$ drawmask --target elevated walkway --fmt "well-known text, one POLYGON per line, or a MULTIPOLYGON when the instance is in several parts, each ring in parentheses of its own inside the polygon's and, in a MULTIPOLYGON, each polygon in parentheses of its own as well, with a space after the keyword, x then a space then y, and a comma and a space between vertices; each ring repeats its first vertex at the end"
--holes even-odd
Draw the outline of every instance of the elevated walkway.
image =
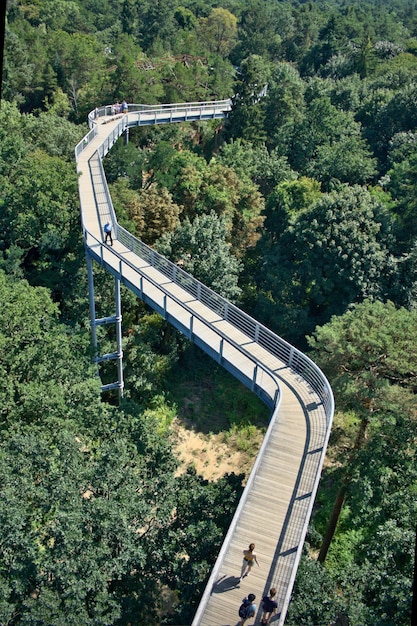
MULTIPOLYGON (((259 601, 272 585, 277 588, 278 614, 275 623, 280 626, 284 623, 320 476, 334 412, 333 395, 327 380, 317 366, 305 355, 130 234, 117 223, 101 161, 120 136, 133 126, 224 117, 230 109, 230 101, 148 107, 130 104, 128 115, 113 115, 109 106, 90 113, 91 130, 75 149, 77 164, 82 221, 89 274, 92 329, 102 320, 95 320, 92 261, 97 262, 115 277, 116 309, 114 319, 118 325, 118 349, 108 357, 119 359, 119 381, 113 385, 122 388, 120 320, 120 300, 117 296, 120 283, 126 286, 259 396, 272 410, 268 429, 193 621, 193 626, 234 626, 238 620, 237 611, 243 596, 253 591, 259 601), (242 552, 251 541, 255 543, 260 566, 239 584, 242 552), (109 220, 114 224, 114 246, 103 244, 103 224, 109 220)), ((256 620, 248 620, 247 626, 256 620)))

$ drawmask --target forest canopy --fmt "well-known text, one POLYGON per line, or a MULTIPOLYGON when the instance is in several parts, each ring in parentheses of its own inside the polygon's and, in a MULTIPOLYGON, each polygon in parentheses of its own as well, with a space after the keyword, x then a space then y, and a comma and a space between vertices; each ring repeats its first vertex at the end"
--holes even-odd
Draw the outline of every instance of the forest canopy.
MULTIPOLYGON (((87 131, 87 114, 98 106, 120 102, 151 104, 232 98, 232 110, 227 120, 131 130, 129 143, 118 142, 103 163, 119 223, 312 357, 326 373, 335 392, 337 411, 326 464, 288 616, 289 626, 326 626, 348 616, 350 626, 409 626, 411 612, 416 518, 417 150, 417 8, 410 0, 325 2, 230 0, 221 6, 209 1, 7 0, 0 116, 0 229, 1 359, 0 450, 2 510, 0 514, 0 623, 11 626, 22 624, 189 624, 243 488, 241 468, 216 480, 207 480, 192 467, 183 467, 174 450, 173 419, 181 415, 203 430, 208 424, 177 390, 197 391, 197 378, 229 382, 184 339, 128 292, 122 290, 125 396, 120 405, 113 394, 100 395, 100 384, 113 380, 112 363, 102 364, 99 378, 92 364, 87 282, 73 149, 87 131)), ((225 437, 243 441, 256 432, 261 436, 267 422, 240 388, 230 387, 225 437)), ((96 270, 96 313, 104 317, 112 312, 112 289, 104 272, 96 270)), ((108 329, 99 328, 98 339, 103 352, 111 352, 114 338, 108 329)))

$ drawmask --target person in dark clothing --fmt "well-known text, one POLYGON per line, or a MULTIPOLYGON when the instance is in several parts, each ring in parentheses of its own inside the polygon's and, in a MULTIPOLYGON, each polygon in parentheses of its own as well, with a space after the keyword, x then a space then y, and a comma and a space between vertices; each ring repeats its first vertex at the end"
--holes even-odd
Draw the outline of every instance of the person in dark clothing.
POLYGON ((239 609, 239 616, 241 619, 238 626, 242 626, 245 624, 246 620, 254 617, 256 613, 256 606, 255 602, 254 602, 256 598, 255 594, 251 593, 247 597, 243 599, 241 607, 239 609))
POLYGON ((269 624, 271 620, 272 616, 276 615, 278 605, 274 598, 276 594, 276 588, 271 588, 268 596, 264 596, 262 600, 262 608, 263 612, 262 617, 261 624, 269 624))
POLYGON ((113 246, 112 231, 112 226, 111 222, 107 222, 104 226, 104 228, 105 238, 104 243, 108 243, 109 239, 110 241, 110 245, 113 246))

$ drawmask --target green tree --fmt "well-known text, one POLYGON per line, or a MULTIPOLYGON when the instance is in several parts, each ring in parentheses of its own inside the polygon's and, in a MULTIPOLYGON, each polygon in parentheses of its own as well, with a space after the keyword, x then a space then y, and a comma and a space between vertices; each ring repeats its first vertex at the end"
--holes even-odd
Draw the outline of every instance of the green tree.
POLYGON ((266 197, 270 194, 275 186, 284 180, 290 180, 296 178, 296 173, 292 171, 285 156, 280 156, 278 150, 268 151, 265 145, 254 145, 242 139, 237 139, 223 145, 220 151, 220 155, 216 157, 223 165, 232 168, 235 172, 240 180, 244 180, 250 178, 258 187, 263 196, 266 197))
POLYGON ((281 62, 275 65, 272 75, 268 83, 268 92, 266 98, 266 106, 265 125, 267 133, 267 143, 269 147, 277 148, 279 153, 287 155, 289 152, 289 145, 292 140, 294 131, 294 127, 302 121, 305 107, 304 98, 305 85, 302 80, 296 68, 289 64, 281 62))
POLYGON ((163 233, 172 231, 178 225, 180 209, 173 201, 171 195, 166 188, 160 188, 156 185, 152 185, 148 189, 139 191, 139 201, 141 205, 144 224, 142 235, 143 240, 149 244, 153 244, 163 233))
POLYGON ((164 102, 200 101, 210 99, 211 95, 208 91, 209 87, 209 68, 204 64, 195 60, 188 61, 184 56, 181 60, 173 59, 173 61, 165 64, 162 73, 163 79, 165 83, 164 90, 164 102))
POLYGON ((0 174, 4 180, 4 186, 15 168, 17 163, 26 155, 30 147, 25 140, 24 135, 22 131, 23 121, 16 104, 8 102, 7 100, 2 100, 0 110, 0 174))
POLYGON ((312 74, 318 71, 325 66, 328 61, 339 53, 344 51, 347 44, 347 40, 344 27, 343 18, 334 11, 328 18, 327 22, 318 34, 318 41, 311 49, 304 58, 301 65, 301 74, 312 74))
POLYGON ((340 317, 335 317, 323 327, 317 329, 309 343, 319 364, 324 367, 340 402, 347 408, 368 406, 376 385, 397 384, 415 393, 417 386, 417 379, 414 364, 417 360, 417 348, 410 340, 417 323, 417 313, 403 308, 397 309, 392 302, 383 303, 378 301, 373 302, 366 300, 340 317))
POLYGON ((235 88, 235 94, 232 99, 232 110, 229 116, 227 134, 229 138, 242 138, 255 144, 264 143, 266 138, 265 127, 265 102, 263 98, 260 99, 259 95, 268 82, 269 78, 270 70, 268 65, 262 57, 255 55, 251 55, 242 62, 237 76, 235 88))
POLYGON ((129 334, 124 346, 124 377, 127 394, 136 401, 153 403, 157 393, 162 395, 170 373, 177 362, 181 349, 181 341, 177 332, 157 313, 149 313, 143 312, 135 323, 130 325, 129 334))
MULTIPOLYGON (((143 621, 135 619, 135 623, 146 624, 145 620, 155 619, 162 562, 155 551, 163 525, 166 533, 172 519, 175 460, 168 451, 167 438, 158 435, 156 425, 149 414, 147 419, 130 429, 129 438, 116 428, 112 434, 103 432, 94 443, 59 428, 54 434, 36 429, 32 433, 12 435, 2 447, 0 458, 3 472, 2 496, 9 496, 1 514, 2 536, 8 538, 2 553, 2 560, 14 574, 14 588, 7 596, 6 611, 20 614, 20 623, 35 619, 42 623, 58 624, 63 623, 89 625, 96 623, 113 624, 125 614, 140 614, 140 604, 147 597, 147 614, 143 621), (166 461, 168 473, 160 471, 166 461), (23 534, 26 538, 17 545, 23 534), (19 519, 19 525, 11 524, 19 519)), ((10 574, 4 582, 10 585, 10 574)))
POLYGON ((298 332, 298 339, 303 332, 311 332, 317 324, 324 324, 333 314, 341 315, 351 303, 359 302, 368 297, 383 297, 395 277, 395 264, 389 253, 391 221, 384 207, 363 188, 343 186, 337 191, 324 195, 308 210, 301 212, 270 248, 266 248, 261 269, 260 313, 273 327, 278 318, 281 327, 293 337, 294 329, 298 332), (276 301, 272 294, 278 294, 276 301))
POLYGON ((137 10, 135 5, 134 0, 124 0, 122 8, 121 17, 122 32, 128 35, 134 35, 137 31, 137 10))
POLYGON ((388 156, 390 142, 397 133, 410 131, 414 132, 417 125, 417 88, 413 82, 404 86, 396 92, 389 92, 374 113, 373 119, 366 126, 366 135, 373 150, 380 162, 380 169, 384 174, 388 168, 387 154, 388 156))
POLYGON ((157 144, 151 154, 149 160, 149 177, 151 181, 167 188, 172 195, 173 199, 178 205, 182 207, 182 216, 194 217, 196 210, 195 206, 197 202, 201 191, 201 187, 208 168, 207 164, 205 160, 189 150, 185 150, 178 151, 169 141, 161 140, 157 144))
MULTIPOLYGON (((412 566, 414 558, 414 530, 412 526, 405 529, 394 519, 390 519, 377 528, 373 538, 366 547, 359 546, 363 551, 364 558, 355 579, 363 585, 363 601, 369 612, 369 622, 379 623, 388 626, 393 623, 406 626, 410 623, 410 589, 412 585, 412 566), (379 565, 377 574, 375 566, 376 561, 379 565)), ((413 489, 408 492, 413 501, 413 489)))
POLYGON ((160 42, 165 51, 169 47, 169 43, 175 32, 175 25, 174 14, 177 3, 172 0, 156 0, 152 2, 137 3, 139 22, 139 43, 144 50, 147 51, 160 42))
MULTIPOLYGON (((2 389, 0 468, 2 475, 0 493, 5 502, 0 514, 2 568, 0 574, 0 621, 85 625, 133 622, 141 626, 156 621, 161 599, 161 581, 179 592, 181 614, 189 616, 195 607, 242 490, 242 476, 225 477, 216 483, 204 481, 192 472, 175 479, 177 464, 170 446, 169 425, 175 411, 164 402, 155 402, 144 412, 131 402, 118 409, 113 409, 101 401, 98 380, 90 363, 88 332, 72 333, 58 323, 58 310, 44 288, 31 288, 23 281, 14 282, 0 273, 0 293, 3 305, 0 315, 0 369, 8 383, 2 389), (147 606, 146 615, 140 610, 145 598, 147 606)), ((160 350, 161 321, 154 320, 148 327, 148 336, 160 350)))
POLYGON ((81 430, 94 419, 94 413, 87 414, 78 400, 82 397, 90 401, 97 396, 98 384, 91 366, 88 331, 77 334, 58 324, 58 307, 51 299, 47 290, 41 287, 31 288, 25 280, 15 281, 0 271, 2 300, 4 304, 2 308, 0 324, 2 345, 4 350, 1 363, 1 370, 9 383, 2 388, 2 416, 1 427, 7 429, 27 424, 37 426, 41 415, 44 427, 47 423, 52 430, 58 427, 58 418, 63 426, 76 422, 81 430), (68 375, 68 362, 79 357, 79 366, 70 378, 68 375), (51 377, 51 363, 53 363, 54 377, 51 377), (67 407, 67 402, 72 403, 71 409, 67 407))
POLYGON ((195 26, 197 22, 195 14, 188 8, 186 8, 183 6, 178 6, 174 14, 175 19, 180 27, 187 30, 192 30, 195 26))
POLYGON ((74 166, 57 157, 52 157, 39 150, 35 150, 19 161, 10 177, 10 184, 3 198, 3 208, 1 218, 1 226, 4 233, 3 250, 7 250, 12 244, 21 250, 23 266, 32 282, 50 287, 59 299, 64 298, 75 285, 70 285, 79 271, 82 257, 79 222, 79 210, 77 196, 77 180, 74 166))
MULTIPOLYGON (((51 72, 49 54, 47 32, 44 24, 30 24, 30 18, 24 12, 15 20, 6 20, 5 30, 3 79, 2 96, 11 101, 15 99, 26 112, 42 106, 43 101, 50 92, 52 85, 56 86, 56 76, 51 72)), ((35 8, 32 4, 28 14, 35 8)), ((38 5, 35 11, 42 7, 38 5)))
MULTIPOLYGON (((101 401, 95 368, 91 365, 88 331, 71 332, 58 322, 58 309, 44 288, 31 288, 24 280, 14 281, 0 272, 0 293, 3 304, 0 316, 0 370, 8 384, 2 387, 0 466, 2 473, 1 496, 7 500, 0 514, 2 567, 0 574, 0 619, 2 623, 12 619, 19 623, 31 621, 53 624, 114 624, 120 617, 138 614, 143 597, 147 598, 148 610, 144 620, 153 619, 157 610, 161 578, 164 574, 163 555, 157 549, 161 535, 166 534, 173 521, 176 462, 170 447, 167 425, 159 421, 155 412, 149 411, 145 416, 131 403, 122 410, 113 409, 101 401)), ((173 562, 170 554, 167 563, 173 562)))
POLYGON ((306 173, 322 182, 326 187, 336 180, 343 183, 356 184, 365 184, 371 180, 377 172, 376 162, 367 146, 365 141, 361 138, 359 128, 349 136, 342 137, 332 145, 328 145, 318 146, 315 158, 310 163, 305 169, 306 173))
POLYGON ((1 130, 0 143, 0 173, 10 179, 23 156, 36 149, 42 150, 50 156, 58 156, 72 163, 74 156, 74 147, 82 137, 84 130, 55 113, 53 104, 48 112, 43 112, 36 116, 31 114, 21 115, 16 104, 3 101, 0 111, 1 130))
POLYGON ((222 8, 213 8, 207 18, 200 18, 199 32, 205 45, 210 52, 216 54, 223 56, 227 56, 234 44, 237 36, 237 20, 236 16, 226 9, 222 8))
POLYGON ((399 163, 395 163, 393 168, 388 172, 389 180, 387 188, 392 195, 397 201, 393 210, 398 220, 398 241, 399 251, 403 252, 408 251, 417 238, 417 227, 415 223, 415 215, 417 207, 417 145, 408 157, 399 163))
POLYGON ((130 188, 137 191, 145 187, 144 177, 144 173, 148 168, 148 155, 147 151, 139 149, 132 140, 127 143, 120 139, 113 147, 111 151, 106 157, 103 163, 107 181, 110 185, 116 182, 119 178, 123 178, 130 188))
POLYGON ((126 178, 122 178, 113 183, 109 188, 116 214, 119 222, 130 232, 140 238, 145 229, 144 216, 139 194, 136 190, 130 188, 129 182, 126 178))
MULTIPOLYGON (((415 393, 417 382, 413 364, 417 359, 417 351, 409 348, 409 338, 414 331, 417 321, 417 315, 404 309, 396 309, 392 303, 371 302, 366 301, 339 317, 335 317, 326 325, 316 330, 313 337, 309 338, 309 343, 313 350, 312 357, 324 370, 330 379, 338 401, 345 409, 354 411, 359 419, 355 440, 349 454, 349 461, 346 466, 345 474, 338 491, 333 510, 319 556, 320 562, 325 560, 346 496, 352 476, 352 466, 365 445, 369 425, 388 412, 383 400, 390 397, 391 387, 401 386, 415 393)), ((403 399, 402 410, 404 412, 406 404, 403 399)))
POLYGON ((61 157, 64 161, 73 162, 74 156, 74 147, 80 140, 83 134, 83 129, 81 129, 71 122, 57 115, 52 110, 35 116, 27 115, 22 120, 21 129, 25 134, 26 141, 31 143, 33 148, 43 151, 52 157, 61 157))
POLYGON ((146 60, 140 47, 136 44, 131 36, 124 33, 118 37, 113 49, 113 57, 115 64, 111 71, 109 89, 110 92, 108 96, 111 101, 124 99, 129 102, 137 103, 152 104, 159 102, 163 94, 163 89, 161 76, 159 70, 153 66, 147 67, 146 60), (142 68, 145 64, 146 69, 142 68))
MULTIPOLYGON (((410 591, 412 578, 415 519, 416 510, 414 497, 416 480, 415 446, 409 443, 415 439, 415 394, 408 389, 384 379, 383 373, 375 372, 375 383, 372 388, 369 382, 373 374, 370 366, 367 377, 364 372, 351 372, 344 378, 349 381, 342 392, 346 401, 349 393, 352 401, 355 387, 365 396, 361 387, 362 380, 369 392, 368 406, 359 407, 353 399, 356 407, 352 427, 365 437, 356 437, 355 446, 351 447, 348 431, 343 432, 345 461, 327 477, 327 490, 332 481, 339 485, 330 522, 326 530, 319 558, 326 558, 326 566, 334 578, 339 594, 343 596, 348 607, 348 613, 354 623, 409 624, 410 614, 410 591), (366 609, 359 618, 358 613, 361 605, 366 609), (351 391, 345 394, 346 387, 351 391)), ((387 349, 391 340, 396 343, 396 336, 389 337, 392 323, 396 324, 395 317, 385 311, 372 317, 369 345, 382 328, 374 329, 373 322, 381 321, 385 335, 384 345, 387 349)), ((322 503, 328 498, 321 491, 317 500, 322 503)), ((355 322, 353 332, 357 330, 355 322)))
POLYGON ((34 284, 46 285, 53 290, 54 297, 62 303, 62 312, 68 315, 71 306, 79 307, 85 299, 85 275, 79 225, 76 175, 73 164, 74 145, 84 132, 68 121, 57 116, 52 112, 21 115, 16 106, 3 101, 0 113, 4 135, 0 142, 0 175, 2 179, 3 194, 0 203, 2 207, 0 221, 3 232, 0 266, 13 276, 25 276, 34 284))
POLYGON ((229 474, 215 482, 205 480, 196 474, 194 468, 188 467, 186 472, 179 477, 176 507, 177 515, 169 536, 164 535, 162 543, 168 543, 173 553, 179 556, 168 566, 167 582, 171 588, 177 588, 179 592, 179 604, 171 623, 191 623, 207 579, 207 574, 214 563, 243 490, 242 482, 243 475, 229 474))
POLYGON ((53 90, 49 88, 49 93, 47 93, 44 103, 45 108, 49 113, 58 117, 62 119, 66 119, 69 117, 71 110, 71 105, 68 97, 61 88, 54 85, 53 90))
POLYGON ((367 76, 371 73, 375 66, 375 57, 374 46, 372 42, 368 31, 364 36, 357 51, 355 61, 355 70, 357 71, 361 78, 365 78, 367 76))
POLYGON ((263 199, 256 186, 247 175, 239 177, 231 167, 226 167, 214 156, 207 165, 205 159, 188 150, 177 151, 170 143, 161 140, 149 158, 149 166, 153 180, 167 187, 172 194, 174 200, 182 209, 180 218, 188 217, 191 221, 198 215, 202 215, 214 210, 224 220, 228 230, 228 238, 236 255, 242 256, 247 248, 255 245, 263 219, 261 214, 264 206, 263 199))
POLYGON ((210 90, 207 98, 222 99, 230 98, 233 93, 233 86, 235 74, 235 71, 233 66, 228 59, 224 59, 218 56, 211 59, 210 67, 208 69, 209 73, 208 80, 208 86, 210 90))
MULTIPOLYGON (((330 89, 329 93, 332 103, 337 109, 349 112, 354 113, 356 118, 356 113, 359 108, 363 98, 363 83, 357 74, 344 77, 336 81, 333 80, 329 81, 329 85, 330 89)), ((363 135, 363 128, 361 128, 362 132, 363 135)))
POLYGON ((73 33, 83 28, 83 23, 80 8, 77 3, 73 1, 55 0, 46 0, 43 2, 39 3, 39 22, 45 25, 49 32, 61 30, 73 33))
POLYGON ((186 271, 224 297, 230 299, 236 299, 240 292, 238 285, 238 280, 240 265, 236 258, 230 253, 230 247, 227 241, 227 228, 224 220, 213 211, 207 215, 197 216, 192 223, 188 218, 172 233, 168 233, 157 242, 157 247, 160 252, 172 260, 180 264, 186 271))
POLYGON ((282 234, 297 217, 301 212, 310 208, 321 196, 320 183, 312 179, 302 177, 295 180, 285 181, 278 184, 268 198, 265 210, 266 219, 264 224, 268 238, 275 241, 279 240, 282 234))
MULTIPOLYGON (((385 624, 396 622, 403 624, 410 624, 410 592, 413 575, 413 556, 416 510, 415 495, 416 475, 416 448, 412 443, 415 431, 415 394, 408 387, 408 380, 404 388, 400 385, 392 384, 377 397, 379 417, 370 422, 366 444, 358 455, 348 492, 349 520, 351 527, 361 529, 357 534, 359 539, 354 551, 358 570, 353 576, 353 582, 361 581, 359 588, 364 602, 373 614, 373 619, 382 619, 385 624), (377 554, 379 564, 378 573, 373 566, 377 554)), ((337 558, 330 550, 330 558, 337 558)))
POLYGON ((53 60, 52 65, 58 77, 58 84, 68 96, 73 108, 73 116, 75 120, 84 120, 92 107, 91 103, 100 102, 102 89, 105 76, 105 60, 100 43, 94 36, 79 32, 71 34, 61 31, 53 31, 49 40, 49 45, 53 53, 53 60))
POLYGON ((294 169, 307 176, 314 177, 328 186, 333 178, 351 184, 358 183, 364 183, 375 174, 375 163, 361 135, 360 125, 354 119, 352 114, 339 111, 331 103, 328 96, 314 99, 308 106, 305 116, 294 129, 294 138, 290 161, 294 169))
POLYGON ((227 168, 216 162, 215 158, 210 162, 202 181, 200 191, 193 210, 198 216, 213 210, 218 216, 224 219, 229 233, 229 237, 233 252, 238 256, 243 256, 246 249, 254 246, 259 236, 259 230, 263 222, 262 212, 264 205, 263 200, 255 184, 246 178, 239 179, 237 175, 231 168, 227 168))
POLYGON ((415 308, 417 301, 417 267, 416 263, 417 259, 417 243, 414 243, 411 247, 409 251, 400 258, 397 290, 393 292, 397 295, 396 302, 411 309, 415 308))
POLYGON ((306 626, 315 626, 316 624, 333 623, 339 611, 342 611, 345 607, 344 599, 337 593, 333 579, 322 565, 316 561, 304 555, 299 566, 295 583, 292 602, 291 602, 286 620, 289 626, 297 626, 301 623, 306 626))
POLYGON ((304 58, 318 39, 320 30, 324 25, 325 21, 328 16, 327 13, 321 13, 319 7, 314 3, 303 4, 293 10, 294 19, 295 21, 293 31, 286 40, 284 48, 285 52, 285 59, 291 62, 302 62, 304 58))
POLYGON ((400 132, 395 134, 391 140, 389 145, 388 160, 391 167, 392 167, 411 157, 417 148, 417 133, 410 131, 400 132))
POLYGON ((233 56, 237 64, 252 54, 258 55, 266 59, 275 60, 279 55, 281 51, 281 42, 292 34, 294 23, 292 12, 287 5, 271 5, 263 3, 258 0, 251 0, 241 13, 239 25, 239 41, 233 53, 233 56))

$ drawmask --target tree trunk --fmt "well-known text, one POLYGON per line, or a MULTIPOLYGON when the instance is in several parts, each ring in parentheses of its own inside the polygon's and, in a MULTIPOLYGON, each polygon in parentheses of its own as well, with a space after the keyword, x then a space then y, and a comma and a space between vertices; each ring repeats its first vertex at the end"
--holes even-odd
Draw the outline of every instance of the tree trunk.
MULTIPOLYGON (((326 531, 320 550, 317 562, 324 563, 335 532, 340 515, 345 499, 347 490, 350 480, 350 472, 348 470, 338 491, 335 501, 330 519, 327 526, 326 531)), ((356 455, 357 451, 362 448, 366 435, 366 430, 370 420, 368 419, 362 419, 360 425, 356 438, 355 443, 347 463, 347 467, 349 468, 352 461, 356 455)))
POLYGON ((340 515, 345 499, 347 488, 347 484, 345 481, 339 489, 335 500, 332 512, 320 550, 317 562, 324 563, 333 537, 335 532, 340 515))

